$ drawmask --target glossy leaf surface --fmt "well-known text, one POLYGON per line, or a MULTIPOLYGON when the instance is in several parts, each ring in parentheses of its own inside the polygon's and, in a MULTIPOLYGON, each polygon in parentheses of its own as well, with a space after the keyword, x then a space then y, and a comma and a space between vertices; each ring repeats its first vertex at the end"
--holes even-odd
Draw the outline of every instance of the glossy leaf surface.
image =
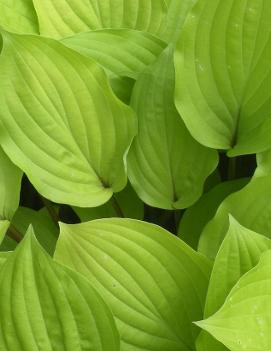
POLYGON ((169 0, 168 3, 168 9, 166 18, 165 23, 162 27, 159 35, 164 41, 176 43, 179 38, 181 32, 185 21, 188 14, 191 9, 196 2, 196 0, 169 0))
POLYGON ((230 149, 229 154, 232 156, 259 152, 270 148, 271 139, 270 135, 271 123, 270 115, 271 97, 271 79, 269 59, 271 51, 271 24, 269 20, 271 13, 269 0, 250 1, 244 0, 211 0, 199 0, 193 8, 186 22, 177 46, 175 60, 177 76, 176 87, 176 105, 192 135, 200 142, 207 146, 220 149, 230 149))
POLYGON ((75 50, 95 60, 112 74, 113 73, 120 76, 125 76, 136 79, 139 73, 147 66, 151 64, 167 45, 165 43, 149 33, 134 30, 124 29, 103 29, 79 34, 63 39, 62 43, 75 50))
POLYGON ((185 208, 194 203, 200 196, 203 190, 204 181, 217 165, 217 156, 215 151, 205 148, 194 140, 188 132, 175 107, 173 99, 174 87, 173 46, 165 50, 154 64, 142 72, 135 85, 132 96, 131 105, 136 112, 139 120, 138 134, 135 138, 128 155, 128 176, 139 197, 146 203, 152 206, 166 209, 185 208))
POLYGON ((215 216, 205 227, 199 242, 199 250, 209 257, 214 259, 224 238, 229 226, 228 216, 230 214, 241 224, 247 228, 271 238, 271 222, 270 218, 271 208, 270 198, 271 194, 271 177, 269 176, 252 179, 244 188, 239 191, 232 194, 223 201, 219 207, 215 216))
POLYGON ((271 343, 270 326, 271 300, 271 272, 271 252, 269 249, 262 257, 258 265, 241 278, 231 291, 224 304, 220 310, 208 319, 197 323, 201 328, 205 329, 232 351, 249 350, 255 350, 268 351, 271 343))
POLYGON ((41 249, 30 231, 15 252, 11 254, 1 268, 0 273, 1 291, 0 312, 0 343, 2 351, 57 351, 119 351, 119 338, 112 315, 102 299, 86 280, 77 274, 56 263, 41 249))
POLYGON ((93 61, 71 50, 60 43, 50 39, 33 36, 19 36, 5 33, 0 69, 0 94, 1 110, 0 117, 2 125, 0 142, 12 161, 22 169, 39 192, 45 197, 56 202, 86 207, 101 205, 109 199, 114 191, 119 191, 127 184, 123 158, 136 131, 135 118, 131 109, 122 103, 115 97, 101 68, 93 61))
MULTIPOLYGON (((208 289, 204 315, 207 318, 219 310, 222 306, 228 295, 233 287, 244 274, 257 265, 262 254, 264 252, 271 249, 271 240, 248 229, 242 226, 231 216, 229 229, 216 257, 213 268, 208 289)), ((198 338, 197 343, 197 351, 209 351, 213 349, 220 351, 224 351, 228 349, 217 341, 206 332, 202 332, 198 338)))
POLYGON ((210 270, 209 262, 202 256, 194 251, 179 239, 158 226, 130 219, 102 219, 75 225, 61 224, 61 234, 58 242, 55 256, 56 260, 78 271, 90 280, 108 303, 112 310, 117 322, 121 337, 121 347, 122 351, 143 350, 156 351, 160 350, 183 351, 190 350, 198 333, 198 329, 193 327, 192 322, 197 316, 202 315, 210 270))
POLYGON ((112 0, 57 0, 33 0, 39 20, 41 34, 57 38, 63 38, 79 32, 84 32, 95 29, 110 28, 130 28, 153 33, 157 33, 162 25, 167 11, 167 7, 164 0, 115 0, 112 3, 112 0))

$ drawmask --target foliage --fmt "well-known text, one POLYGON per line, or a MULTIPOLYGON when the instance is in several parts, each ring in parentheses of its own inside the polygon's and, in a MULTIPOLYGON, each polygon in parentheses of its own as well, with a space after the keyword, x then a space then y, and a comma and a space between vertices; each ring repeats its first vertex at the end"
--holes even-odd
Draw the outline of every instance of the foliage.
POLYGON ((270 62, 271 46, 270 1, 264 0, 0 0, 0 312, 0 351, 269 351, 271 322, 271 85, 270 62))

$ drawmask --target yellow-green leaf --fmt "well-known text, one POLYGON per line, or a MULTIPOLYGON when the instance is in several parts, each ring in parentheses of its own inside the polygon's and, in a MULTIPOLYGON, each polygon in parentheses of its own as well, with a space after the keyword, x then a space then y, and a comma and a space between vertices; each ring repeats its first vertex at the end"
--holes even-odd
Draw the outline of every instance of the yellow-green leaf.
POLYGON ((3 33, 4 41, 0 65, 0 118, 1 128, 0 143, 12 161, 22 169, 39 192, 45 197, 57 202, 86 207, 98 206, 106 202, 115 193, 125 187, 127 179, 124 163, 124 157, 136 131, 136 119, 131 109, 116 98, 109 86, 105 73, 95 62, 66 47, 55 40, 34 36, 15 35, 3 33))

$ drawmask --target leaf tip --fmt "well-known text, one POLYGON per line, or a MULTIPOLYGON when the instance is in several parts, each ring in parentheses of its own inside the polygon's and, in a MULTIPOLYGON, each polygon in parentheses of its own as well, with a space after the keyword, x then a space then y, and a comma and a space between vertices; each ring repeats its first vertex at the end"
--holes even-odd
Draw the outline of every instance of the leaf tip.
POLYGON ((71 224, 69 224, 59 221, 60 235, 62 237, 68 237, 72 236, 72 232, 70 228, 71 224))
POLYGON ((192 322, 193 324, 202 329, 203 329, 204 321, 205 320, 199 320, 201 321, 196 321, 192 322))
POLYGON ((202 329, 203 330, 208 331, 208 324, 209 318, 202 320, 193 322, 193 324, 202 329))
POLYGON ((22 242, 27 243, 29 243, 32 248, 34 244, 34 247, 39 246, 39 244, 36 237, 34 228, 32 224, 30 224, 27 229, 26 232, 26 233, 22 241, 22 242))
POLYGON ((238 224, 236 223, 240 224, 239 223, 231 213, 228 214, 229 219, 229 223, 232 224, 238 224))

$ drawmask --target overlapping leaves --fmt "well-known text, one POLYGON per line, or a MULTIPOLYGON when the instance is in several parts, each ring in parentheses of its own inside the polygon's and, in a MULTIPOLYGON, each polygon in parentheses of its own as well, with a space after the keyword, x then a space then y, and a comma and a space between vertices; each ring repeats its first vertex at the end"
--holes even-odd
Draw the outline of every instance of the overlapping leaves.
MULTIPOLYGON (((264 252, 271 249, 271 240, 248 229, 242 226, 231 216, 229 229, 225 238, 221 245, 215 260, 209 284, 204 313, 205 318, 209 317, 220 309, 234 285, 238 282, 239 278, 251 269, 258 263, 261 256, 264 252)), ((219 351, 224 351, 228 349, 217 341, 207 333, 202 332, 198 338, 197 343, 197 351, 210 351, 214 350, 219 351)))
POLYGON ((269 20, 271 12, 269 0, 248 1, 244 0, 232 0, 228 1, 220 0, 199 0, 190 13, 184 27, 178 43, 175 59, 177 73, 176 96, 176 104, 189 130, 196 139, 205 145, 220 149, 230 149, 229 154, 232 156, 259 152, 270 148, 270 135, 271 121, 270 117, 271 97, 270 54, 271 50, 270 39, 271 24, 269 20))
POLYGON ((270 316, 270 282, 271 252, 269 249, 262 257, 258 265, 241 278, 230 293, 221 309, 208 319, 197 324, 208 331, 232 351, 238 351, 242 349, 268 351, 270 347, 270 316))
POLYGON ((67 225, 61 224, 61 235, 58 242, 55 256, 56 260, 76 270, 88 278, 112 309, 121 335, 121 347, 122 351, 143 350, 156 351, 160 350, 183 351, 190 350, 199 331, 191 323, 202 315, 210 269, 209 262, 202 256, 195 252, 180 240, 158 226, 130 219, 103 219, 76 225, 67 225))
POLYGON ((206 351, 270 350, 270 284, 271 250, 270 192, 271 186, 270 165, 271 131, 270 20, 271 10, 268 0, 112 0, 15 0, 0 0, 1 53, 0 62, 0 239, 1 246, 0 259, 0 349, 8 351, 206 351), (230 156, 257 153, 257 168, 252 179, 240 179, 237 168, 221 152, 219 168, 206 180, 217 164, 217 151, 208 148, 227 150, 230 156), (59 240, 58 217, 70 223, 105 217, 128 217, 160 222, 165 226, 179 224, 179 236, 201 253, 194 251, 181 240, 158 226, 130 219, 111 218, 73 225, 62 223, 59 240), (34 194, 36 204, 27 208, 30 202, 24 187, 19 207, 19 196, 23 171, 32 184, 30 198, 34 194), (39 246, 31 230, 26 231, 31 222, 35 230, 37 239, 55 261, 39 246), (134 189, 127 185, 127 173, 134 189), (51 203, 40 195, 58 203, 51 203), (173 62, 174 50, 176 75, 173 62))
POLYGON ((2 125, 0 142, 8 155, 26 174, 41 194, 54 201, 87 207, 101 205, 109 199, 114 191, 119 191, 127 184, 123 158, 136 131, 135 119, 132 111, 114 96, 103 71, 95 62, 71 50, 54 40, 30 36, 19 36, 4 32, 3 36, 4 40, 0 63, 0 93, 1 109, 0 120, 2 125))
POLYGON ((152 206, 168 209, 179 208, 186 208, 195 202, 201 196, 204 181, 217 165, 217 156, 215 152, 202 146, 193 139, 187 130, 175 108, 173 99, 174 89, 173 47, 168 47, 153 64, 141 73, 135 85, 132 96, 131 105, 136 112, 139 120, 138 133, 131 147, 128 157, 128 175, 131 182, 141 199, 152 206))
POLYGON ((68 351, 110 351, 119 351, 119 338, 113 318, 108 308, 98 294, 84 278, 54 262, 39 246, 30 229, 24 240, 14 253, 6 255, 6 261, 1 255, 0 276, 1 285, 0 320, 1 350, 6 351, 47 351, 51 350, 68 351))
POLYGON ((270 214, 271 208, 270 204, 271 188, 271 177, 269 176, 254 178, 244 187, 239 191, 231 194, 221 203, 215 215, 210 222, 208 222, 203 231, 199 243, 199 250, 209 257, 214 259, 225 236, 229 226, 229 214, 232 214, 240 223, 246 227, 270 238, 271 236, 271 227, 270 214))
POLYGON ((115 1, 107 0, 100 1, 96 0, 57 0, 59 1, 49 0, 44 1, 38 0, 33 0, 39 20, 40 28, 40 33, 44 35, 56 38, 66 37, 73 34, 90 30, 106 28, 128 28, 151 32, 155 34, 159 31, 164 21, 167 10, 164 0, 113 0, 115 1))

